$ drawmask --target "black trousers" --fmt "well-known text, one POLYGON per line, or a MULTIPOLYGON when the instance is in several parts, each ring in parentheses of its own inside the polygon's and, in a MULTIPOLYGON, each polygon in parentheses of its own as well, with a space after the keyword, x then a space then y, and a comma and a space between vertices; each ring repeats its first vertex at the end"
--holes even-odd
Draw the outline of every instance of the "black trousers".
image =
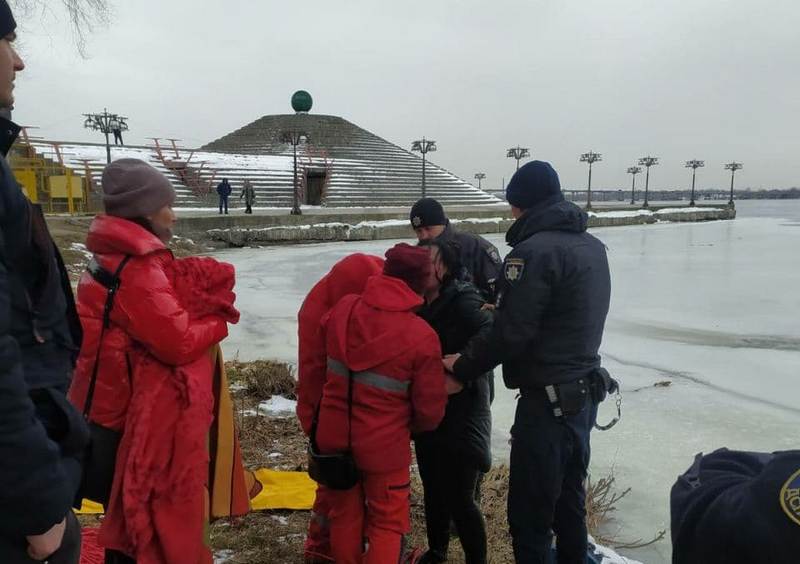
POLYGON ((515 558, 517 564, 544 564, 552 561, 549 557, 553 536, 555 532, 559 564, 585 564, 587 556, 587 530, 585 520, 585 481, 590 458, 590 432, 596 420, 597 405, 590 400, 580 413, 560 418, 554 416, 544 390, 523 394, 518 401, 512 435, 508 505, 508 516, 515 558))
POLYGON ((429 549, 428 562, 446 561, 450 538, 450 522, 454 523, 464 552, 466 564, 485 564, 487 560, 487 544, 484 518, 475 499, 476 486, 480 472, 476 464, 439 445, 424 441, 415 443, 418 465, 424 488, 424 501, 429 549))
MULTIPOLYGON (((61 547, 46 560, 50 564, 78 564, 80 559, 81 541, 81 533, 80 526, 74 514, 70 512, 66 517, 66 525, 61 547)), ((8 543, 3 538, 0 542, 0 561, 4 564, 32 564, 40 561, 31 559, 27 553, 27 543, 24 539, 18 542, 8 543)))
POLYGON ((248 203, 247 202, 245 213, 248 214, 252 214, 252 204, 248 203))

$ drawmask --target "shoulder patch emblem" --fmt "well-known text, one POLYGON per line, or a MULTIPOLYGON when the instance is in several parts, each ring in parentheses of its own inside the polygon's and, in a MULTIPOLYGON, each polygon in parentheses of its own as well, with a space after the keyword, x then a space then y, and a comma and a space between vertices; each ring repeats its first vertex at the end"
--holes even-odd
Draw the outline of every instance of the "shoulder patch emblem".
POLYGON ((414 216, 411 221, 412 225, 416 228, 421 226, 422 224, 422 220, 420 216, 414 216))
POLYGON ((793 522, 800 526, 800 469, 789 478, 780 491, 780 501, 782 509, 793 522))
POLYGON ((496 262, 501 264, 502 260, 497 249, 493 246, 492 246, 487 249, 487 253, 492 261, 496 262))
POLYGON ((507 281, 513 283, 522 278, 526 260, 518 258, 507 258, 504 265, 504 276, 507 281))

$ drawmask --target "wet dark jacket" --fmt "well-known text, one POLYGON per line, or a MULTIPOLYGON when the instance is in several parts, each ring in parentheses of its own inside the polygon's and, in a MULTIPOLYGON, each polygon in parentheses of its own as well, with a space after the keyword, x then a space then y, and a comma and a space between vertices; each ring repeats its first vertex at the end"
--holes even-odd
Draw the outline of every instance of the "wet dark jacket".
MULTIPOLYGON (((491 464, 491 444, 490 380, 495 376, 490 370, 471 382, 458 394, 450 395, 444 418, 435 431, 416 436, 415 440, 421 445, 445 449, 473 461, 481 471, 487 472, 491 464)), ((480 310, 485 301, 473 285, 459 281, 451 281, 444 286, 440 295, 433 303, 425 305, 418 313, 436 332, 439 338, 443 355, 463 352, 474 337, 489 334, 492 326, 492 313, 480 310)))
POLYGON ((455 364, 456 377, 464 381, 472 380, 502 362, 505 384, 510 389, 540 388, 550 384, 568 382, 587 375, 600 365, 599 349, 610 300, 610 276, 605 247, 599 240, 586 232, 588 216, 572 203, 561 200, 547 203, 529 210, 510 227, 506 239, 513 249, 505 259, 498 292, 498 303, 493 331, 487 338, 481 340, 455 364))
MULTIPOLYGON (((87 439, 88 433, 81 417, 67 402, 55 382, 67 382, 71 366, 71 347, 64 355, 54 343, 56 332, 65 339, 74 339, 65 327, 69 300, 64 295, 59 281, 63 273, 51 238, 36 231, 37 210, 24 196, 4 158, 0 158, 0 309, 0 554, 4 554, 4 545, 24 543, 24 536, 43 533, 63 518, 70 509, 80 476, 79 456, 87 439), (51 368, 56 376, 49 378, 45 372, 51 368), (27 368, 31 368, 31 380, 26 381, 27 368)), ((0 119, 0 150, 4 155, 20 130, 9 121, 0 119)))
POLYGON ((501 271, 502 261, 496 247, 479 235, 467 232, 458 231, 448 222, 444 231, 437 239, 438 241, 454 243, 458 250, 463 271, 458 276, 461 280, 473 283, 488 302, 494 303, 496 294, 496 284, 501 271))

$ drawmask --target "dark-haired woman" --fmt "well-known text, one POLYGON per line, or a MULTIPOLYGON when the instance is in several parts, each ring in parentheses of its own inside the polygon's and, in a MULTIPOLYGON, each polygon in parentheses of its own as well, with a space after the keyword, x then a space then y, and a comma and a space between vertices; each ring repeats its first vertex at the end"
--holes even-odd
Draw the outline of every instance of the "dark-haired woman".
MULTIPOLYGON (((454 523, 468 564, 485 564, 487 556, 485 523, 474 494, 479 475, 489 470, 491 463, 490 439, 491 435, 491 420, 489 379, 494 375, 490 372, 459 391, 450 395, 444 419, 435 431, 415 436, 417 460, 424 488, 428 549, 419 562, 427 564, 446 561, 450 536, 450 522, 454 523)), ((433 241, 422 243, 430 248, 433 271, 424 295, 425 303, 419 313, 438 334, 444 355, 462 352, 475 336, 490 331, 492 324, 492 313, 481 309, 485 302, 476 287, 455 278, 460 268, 457 250, 447 243, 433 241)))

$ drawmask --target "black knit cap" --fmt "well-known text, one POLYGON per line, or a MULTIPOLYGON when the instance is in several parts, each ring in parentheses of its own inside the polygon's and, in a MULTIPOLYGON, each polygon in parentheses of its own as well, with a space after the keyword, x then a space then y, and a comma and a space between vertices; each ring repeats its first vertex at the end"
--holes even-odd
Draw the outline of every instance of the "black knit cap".
POLYGON ((427 227, 447 224, 447 217, 441 204, 436 200, 432 198, 422 198, 415 203, 411 209, 409 218, 413 228, 423 227, 427 227))
POLYGON ((557 173, 549 163, 542 161, 531 161, 522 166, 512 177, 506 188, 506 198, 509 204, 521 209, 529 209, 545 203, 549 204, 564 200, 557 173))
POLYGON ((0 38, 3 38, 16 29, 17 25, 12 13, 11 9, 6 0, 0 0, 0 38))

